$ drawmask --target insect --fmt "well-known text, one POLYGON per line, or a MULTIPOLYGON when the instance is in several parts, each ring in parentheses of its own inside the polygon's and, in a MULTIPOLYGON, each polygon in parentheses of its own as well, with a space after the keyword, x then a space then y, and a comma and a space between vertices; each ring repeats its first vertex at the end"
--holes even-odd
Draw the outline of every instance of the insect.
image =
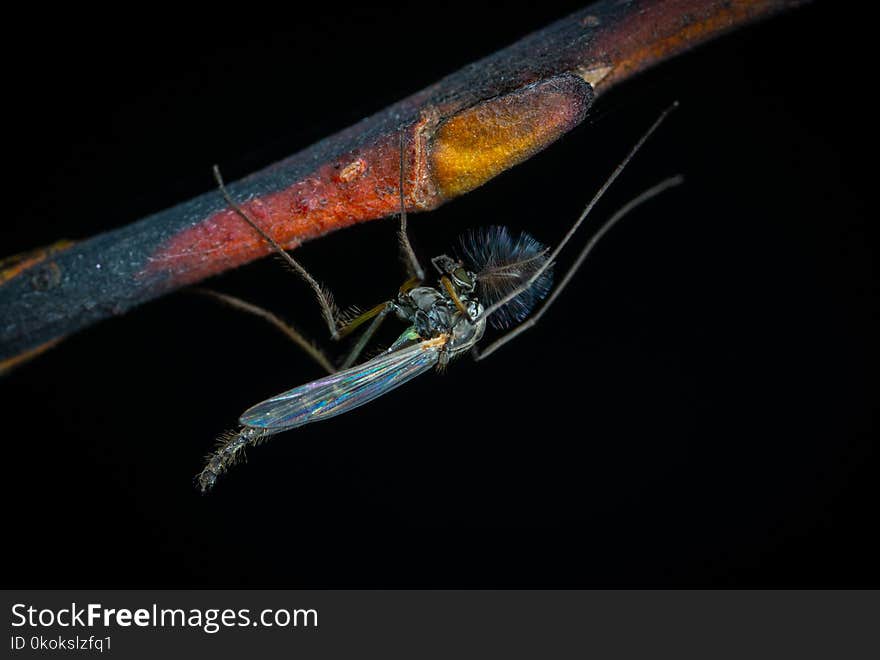
POLYGON ((450 361, 468 352, 479 361, 535 325, 561 293, 600 239, 632 209, 684 180, 679 176, 668 178, 642 192, 614 213, 591 237, 556 287, 552 288, 554 263, 592 209, 640 148, 677 104, 673 104, 656 120, 607 179, 553 251, 525 233, 515 237, 505 227, 489 227, 462 237, 457 258, 443 254, 430 260, 438 276, 436 287, 424 285, 425 273, 408 239, 406 211, 402 194, 404 178, 403 137, 401 141, 400 181, 401 199, 399 238, 401 250, 410 275, 394 298, 344 322, 330 295, 304 268, 254 222, 227 193, 218 169, 214 170, 219 189, 235 212, 261 235, 310 286, 318 300, 332 338, 340 339, 369 323, 337 371, 322 352, 274 315, 225 294, 212 294, 242 310, 257 314, 280 328, 312 356, 330 374, 255 404, 239 417, 240 429, 223 434, 196 480, 203 493, 209 491, 224 472, 241 459, 246 446, 255 445, 280 432, 344 414, 387 393, 432 369, 443 370, 450 361), (392 314, 408 325, 395 342, 377 356, 356 365, 358 359, 384 320, 392 314), (478 346, 488 326, 507 331, 481 350, 478 346))

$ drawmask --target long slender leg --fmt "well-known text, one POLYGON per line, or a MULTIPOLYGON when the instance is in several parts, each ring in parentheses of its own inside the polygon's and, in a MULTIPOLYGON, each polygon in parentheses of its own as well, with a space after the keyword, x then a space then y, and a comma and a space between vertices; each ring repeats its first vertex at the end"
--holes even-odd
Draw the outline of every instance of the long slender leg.
POLYGON ((369 342, 373 337, 384 320, 393 308, 393 304, 389 300, 374 317, 371 323, 366 330, 360 337, 341 365, 340 370, 347 369, 353 365, 369 342))
MULTIPOLYGON (((340 335, 344 337, 368 320, 373 319, 372 323, 361 337, 343 362, 340 368, 345 369, 353 365, 384 320, 394 308, 394 301, 387 301, 376 306, 352 320, 340 330, 340 335)), ((421 284, 421 279, 412 276, 400 286, 399 291, 403 295, 421 284)))
POLYGON ((361 313, 350 320, 340 329, 339 334, 340 338, 344 338, 350 335, 362 325, 366 322, 371 320, 384 310, 388 302, 386 301, 375 306, 365 312, 361 313))
POLYGON ((665 180, 644 191, 621 208, 608 220, 604 223, 583 248, 576 260, 537 313, 507 333, 490 344, 481 351, 475 346, 472 350, 472 355, 477 361, 489 356, 503 345, 511 341, 528 329, 535 326, 568 284, 574 275, 604 235, 619 221, 631 211, 638 206, 670 188, 682 184, 683 176, 676 176, 665 180))
POLYGON ((600 188, 544 264, 534 272, 528 280, 495 303, 484 310, 483 316, 488 317, 518 296, 524 291, 530 288, 556 260, 559 254, 600 199, 647 140, 660 125, 672 110, 678 107, 677 101, 665 110, 639 140, 600 188))
POLYGON ((336 372, 336 368, 323 352, 292 326, 286 323, 270 311, 236 297, 230 295, 204 288, 191 288, 191 292, 213 298, 240 311, 254 315, 268 322, 281 331, 326 371, 331 374, 336 372))
POLYGON ((415 277, 411 277, 403 283, 399 289, 399 293, 406 293, 417 287, 421 285, 422 279, 415 277))
POLYGON ((225 187, 218 165, 214 165, 213 169, 214 177, 221 193, 229 206, 250 226, 261 236, 312 289, 318 301, 322 311, 322 315, 334 340, 339 338, 338 331, 340 324, 338 320, 339 313, 331 294, 316 281, 301 264, 300 264, 281 246, 267 233, 252 220, 232 198, 225 187))
POLYGON ((399 171, 400 224, 399 235, 399 242, 403 258, 407 266, 409 276, 423 282, 424 278, 424 271, 412 247, 408 236, 407 225, 407 216, 404 195, 404 132, 400 130, 399 137, 400 154, 399 171))
POLYGON ((467 307, 466 307, 456 291, 449 277, 443 274, 440 279, 440 283, 443 287, 454 304, 461 314, 469 318, 467 307))

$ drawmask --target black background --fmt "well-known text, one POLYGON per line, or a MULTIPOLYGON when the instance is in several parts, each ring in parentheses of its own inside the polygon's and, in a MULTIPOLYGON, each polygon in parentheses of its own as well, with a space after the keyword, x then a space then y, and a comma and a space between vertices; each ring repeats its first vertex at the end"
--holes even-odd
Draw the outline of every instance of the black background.
MULTIPOLYGON (((544 242, 554 242, 642 131, 675 98, 682 104, 601 203, 592 226, 638 192, 666 176, 683 172, 688 184, 650 203, 610 234, 542 325, 480 365, 463 360, 350 415, 283 435, 257 449, 206 498, 192 487, 204 453, 247 405, 321 375, 289 342, 259 322, 189 295, 174 295, 82 332, 0 382, 4 427, 4 584, 23 586, 485 587, 490 586, 880 586, 876 524, 878 457, 872 434, 875 399, 873 248, 868 236, 875 117, 864 92, 871 84, 861 19, 839 3, 820 3, 724 38, 602 97, 585 123, 547 151, 475 192, 411 222, 418 250, 426 257, 446 250, 464 229, 494 222, 527 229, 544 242)), ((494 8, 437 3, 348 9, 331 3, 269 11, 248 5, 193 17, 148 6, 92 15, 47 13, 9 20, 4 44, 5 180, 2 255, 111 229, 212 188, 209 165, 218 161, 230 181, 293 152, 579 7, 577 2, 494 8)), ((373 305, 397 289, 401 277, 391 221, 368 223, 308 244, 296 255, 347 304, 373 305)), ((323 330, 307 289, 270 259, 218 278, 211 285, 273 308, 318 338, 323 330)))

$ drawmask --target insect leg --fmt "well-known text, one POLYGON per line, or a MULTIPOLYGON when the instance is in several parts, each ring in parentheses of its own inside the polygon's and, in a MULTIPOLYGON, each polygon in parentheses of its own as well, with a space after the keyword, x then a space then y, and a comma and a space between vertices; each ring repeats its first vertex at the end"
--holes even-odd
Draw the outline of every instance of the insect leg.
POLYGON ((318 301, 322 311, 322 315, 334 340, 339 338, 339 313, 331 294, 319 284, 303 266, 296 260, 266 232, 249 217, 245 212, 231 197, 226 189, 218 166, 214 165, 213 169, 214 177, 221 193, 229 206, 249 225, 259 234, 312 289, 318 301))
POLYGON ((444 288, 457 308, 465 317, 470 318, 467 308, 462 301, 455 289, 449 277, 445 275, 440 277, 440 283, 444 288))
MULTIPOLYGON (((347 325, 340 330, 340 336, 344 337, 368 320, 373 319, 373 323, 368 328, 343 362, 340 369, 345 369, 352 366, 386 317, 395 308, 392 300, 378 305, 350 321, 347 325)), ((400 286, 399 292, 404 295, 421 284, 421 279, 417 277, 411 277, 400 286)))
POLYGON ((400 293, 406 293, 416 287, 420 286, 422 282, 422 279, 415 277, 411 277, 401 285, 400 290, 399 288, 400 293))
POLYGON ((683 182, 683 177, 679 175, 665 180, 644 191, 621 208, 606 221, 592 237, 581 251, 576 260, 536 314, 529 318, 519 325, 487 346, 481 351, 474 346, 471 352, 474 359, 478 361, 488 356, 505 344, 514 339, 526 330, 536 325, 542 316, 549 308, 564 289, 603 236, 620 220, 631 211, 638 206, 672 187, 679 185, 683 182))
POLYGON ((339 330, 340 339, 346 337, 354 332, 359 327, 369 320, 373 319, 384 310, 389 303, 387 302, 383 302, 353 318, 339 330))
POLYGON ((355 362, 381 325, 384 320, 394 307, 393 303, 390 301, 374 308, 357 319, 355 319, 352 323, 358 322, 361 317, 367 317, 364 320, 368 319, 367 315, 372 315, 372 322, 358 340, 341 365, 340 370, 346 369, 352 366, 355 362))
POLYGON ((196 480, 203 494, 207 493, 215 484, 217 479, 231 467, 244 459, 244 449, 249 445, 256 445, 270 435, 258 429, 247 427, 242 427, 236 431, 228 431, 222 434, 218 439, 215 451, 207 457, 205 466, 200 473, 196 476, 196 480))
POLYGON ((291 325, 287 323, 270 311, 234 296, 204 288, 190 288, 191 292, 212 298, 240 311, 254 315, 266 321, 281 331, 327 372, 331 374, 337 371, 323 351, 305 337, 291 325))
POLYGON ((584 209, 581 214, 542 266, 535 271, 527 281, 484 310, 483 315, 488 317, 532 286, 541 276, 556 260, 559 254, 600 199, 647 140, 661 124, 671 111, 678 107, 678 103, 676 102, 665 110, 639 140, 623 160, 615 169, 584 209))
POLYGON ((420 281, 424 280, 424 271, 413 249, 409 239, 407 227, 407 216, 404 195, 404 133, 402 130, 399 135, 400 156, 399 167, 399 187, 400 209, 400 225, 398 237, 403 260, 406 264, 408 273, 411 277, 420 281))

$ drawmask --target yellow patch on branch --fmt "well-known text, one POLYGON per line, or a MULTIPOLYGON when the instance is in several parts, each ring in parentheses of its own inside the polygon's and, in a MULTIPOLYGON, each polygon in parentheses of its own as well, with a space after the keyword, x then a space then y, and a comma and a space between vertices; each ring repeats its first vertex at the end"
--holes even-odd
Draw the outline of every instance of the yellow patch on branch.
POLYGON ((591 90, 584 80, 572 75, 564 75, 533 84, 496 98, 485 101, 459 113, 441 123, 435 133, 429 150, 431 169, 435 184, 443 198, 452 198, 474 189, 505 170, 527 159, 554 141, 581 121, 591 98, 591 90))

